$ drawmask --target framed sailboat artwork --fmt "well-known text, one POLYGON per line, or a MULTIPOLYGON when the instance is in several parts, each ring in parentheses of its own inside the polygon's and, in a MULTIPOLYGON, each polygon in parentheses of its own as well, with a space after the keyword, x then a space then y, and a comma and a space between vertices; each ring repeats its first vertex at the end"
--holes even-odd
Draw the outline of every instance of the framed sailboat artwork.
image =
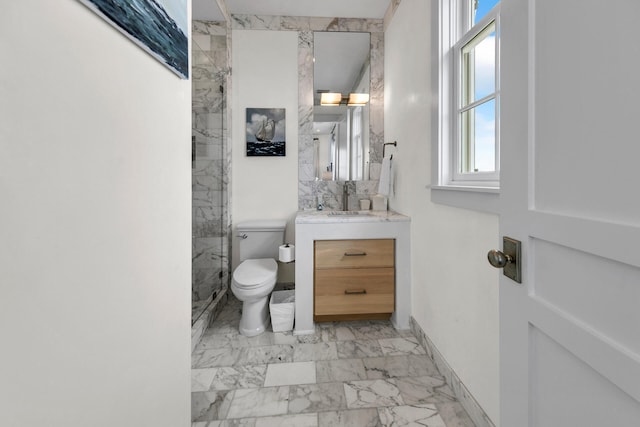
POLYGON ((285 108, 246 108, 246 156, 286 156, 286 143, 285 108))

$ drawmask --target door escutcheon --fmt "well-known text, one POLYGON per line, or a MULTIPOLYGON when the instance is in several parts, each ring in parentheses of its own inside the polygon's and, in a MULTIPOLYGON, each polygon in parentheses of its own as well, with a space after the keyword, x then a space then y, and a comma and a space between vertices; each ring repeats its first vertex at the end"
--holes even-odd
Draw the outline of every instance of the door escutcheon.
POLYGON ((519 241, 505 236, 503 239, 503 251, 495 250, 490 250, 487 255, 488 260, 491 265, 496 268, 503 268, 503 274, 518 283, 522 283, 521 276, 521 242, 519 241))

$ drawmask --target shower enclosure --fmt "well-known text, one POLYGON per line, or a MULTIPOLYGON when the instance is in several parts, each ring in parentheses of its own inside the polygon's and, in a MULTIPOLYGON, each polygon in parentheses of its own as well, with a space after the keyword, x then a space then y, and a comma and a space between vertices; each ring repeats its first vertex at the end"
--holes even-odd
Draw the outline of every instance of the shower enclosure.
POLYGON ((192 341, 197 342, 216 312, 226 300, 229 278, 229 255, 228 174, 227 114, 226 101, 227 71, 228 67, 226 23, 194 21, 192 35, 192 305, 192 341))

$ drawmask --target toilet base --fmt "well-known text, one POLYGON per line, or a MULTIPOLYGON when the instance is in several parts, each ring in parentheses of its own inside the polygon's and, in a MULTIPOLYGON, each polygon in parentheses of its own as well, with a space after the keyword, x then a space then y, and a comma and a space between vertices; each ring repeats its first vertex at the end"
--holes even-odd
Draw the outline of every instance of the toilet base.
POLYGON ((268 305, 269 295, 255 300, 247 301, 243 301, 242 314, 239 326, 239 330, 241 334, 248 337, 257 336, 265 331, 269 321, 269 316, 268 305))

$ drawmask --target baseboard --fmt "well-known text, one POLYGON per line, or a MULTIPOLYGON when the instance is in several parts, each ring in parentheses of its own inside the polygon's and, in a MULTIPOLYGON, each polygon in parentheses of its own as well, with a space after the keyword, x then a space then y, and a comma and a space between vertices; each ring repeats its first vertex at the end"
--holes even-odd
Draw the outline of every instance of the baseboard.
POLYGON ((495 427, 495 425, 490 419, 475 399, 450 366, 412 316, 410 319, 410 328, 412 332, 426 351, 428 355, 434 362, 442 376, 444 376, 447 383, 453 391, 456 397, 477 427, 495 427))

